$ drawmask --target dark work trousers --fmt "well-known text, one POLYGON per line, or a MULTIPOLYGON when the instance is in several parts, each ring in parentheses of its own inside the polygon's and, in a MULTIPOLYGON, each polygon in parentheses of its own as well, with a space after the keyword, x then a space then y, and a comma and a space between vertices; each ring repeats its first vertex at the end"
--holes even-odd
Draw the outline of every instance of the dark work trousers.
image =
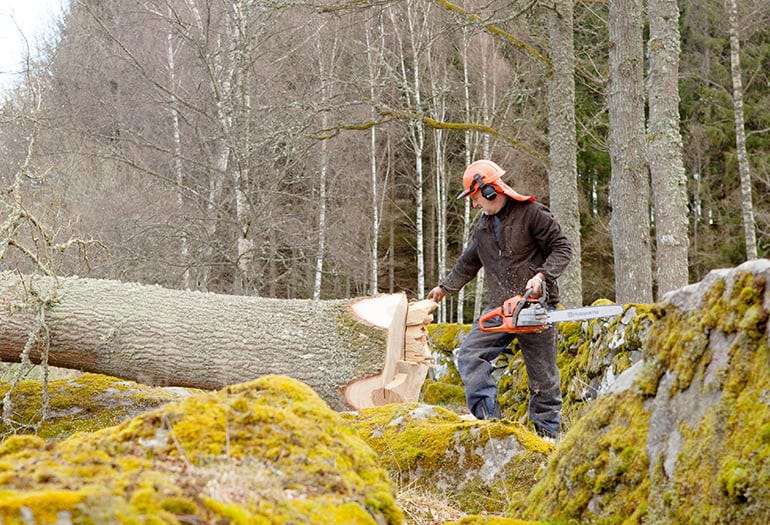
MULTIPOLYGON (((501 418, 497 396, 498 392, 497 384, 492 376, 492 363, 513 340, 517 337, 523 355, 529 380, 529 398, 528 415, 538 432, 553 436, 561 431, 560 414, 562 403, 559 370, 557 364, 557 332, 554 326, 541 333, 519 334, 500 332, 482 332, 476 318, 471 330, 462 341, 457 358, 458 369, 465 386, 466 399, 469 410, 477 419, 501 418)), ((491 322, 484 325, 491 326, 491 322)))

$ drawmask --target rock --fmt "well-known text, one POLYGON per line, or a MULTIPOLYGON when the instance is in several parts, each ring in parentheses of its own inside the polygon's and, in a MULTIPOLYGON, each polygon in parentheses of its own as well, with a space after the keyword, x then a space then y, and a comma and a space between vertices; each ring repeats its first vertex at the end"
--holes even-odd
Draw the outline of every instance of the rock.
POLYGON ((382 466, 400 483, 453 501, 456 506, 466 512, 501 512, 510 503, 511 495, 529 492, 537 474, 554 447, 530 432, 520 423, 504 420, 483 421, 477 420, 468 421, 456 414, 440 407, 416 403, 407 403, 364 409, 345 415, 359 430, 365 441, 377 452, 382 466))
MULTIPOLYGON (((167 403, 202 391, 194 389, 153 387, 104 375, 85 373, 49 381, 47 392, 42 381, 24 380, 15 385, 8 399, 11 403, 11 425, 0 423, 0 434, 5 435, 16 433, 31 433, 37 428, 37 435, 46 439, 63 439, 76 432, 92 431, 119 424, 129 418, 167 403), (45 419, 41 419, 44 393, 48 396, 48 407, 45 419)), ((12 384, 0 381, 0 397, 5 397, 12 384)))
POLYGON ((349 523, 379 525, 403 523, 403 516, 396 504, 392 486, 385 470, 378 466, 375 453, 346 422, 305 384, 282 376, 266 376, 252 382, 228 387, 218 392, 200 394, 173 401, 117 425, 94 432, 75 434, 63 441, 47 443, 35 436, 11 436, 0 444, 0 515, 2 523, 150 523, 195 523, 349 523))
POLYGON ((546 520, 610 523, 622 518, 624 524, 713 523, 770 523, 770 349, 768 345, 768 322, 770 262, 752 261, 736 268, 711 272, 703 281, 668 295, 658 311, 659 319, 650 325, 642 346, 643 358, 630 383, 590 403, 558 447, 542 480, 531 491, 526 503, 519 508, 521 517, 546 520))

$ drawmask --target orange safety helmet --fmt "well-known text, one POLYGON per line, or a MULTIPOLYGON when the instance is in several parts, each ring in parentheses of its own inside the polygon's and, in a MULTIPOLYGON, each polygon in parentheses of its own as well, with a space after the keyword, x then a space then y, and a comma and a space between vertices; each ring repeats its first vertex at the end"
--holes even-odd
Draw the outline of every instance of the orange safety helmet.
POLYGON ((534 197, 519 194, 509 186, 502 181, 502 175, 506 172, 499 165, 494 162, 489 160, 481 159, 470 164, 466 169, 463 176, 463 184, 464 190, 457 197, 457 199, 463 199, 481 190, 484 195, 491 200, 494 199, 494 194, 489 197, 485 193, 485 186, 489 187, 497 193, 502 193, 518 201, 535 201, 534 197))

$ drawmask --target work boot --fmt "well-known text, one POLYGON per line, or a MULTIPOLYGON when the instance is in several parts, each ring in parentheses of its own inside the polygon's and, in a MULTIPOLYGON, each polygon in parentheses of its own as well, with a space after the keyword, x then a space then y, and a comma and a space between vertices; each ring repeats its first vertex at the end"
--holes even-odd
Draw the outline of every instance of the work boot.
POLYGON ((494 400, 493 405, 491 409, 488 407, 486 401, 482 399, 477 403, 472 412, 477 419, 487 420, 492 419, 502 419, 500 406, 496 399, 494 400))
POLYGON ((540 437, 551 443, 555 443, 559 437, 560 433, 551 431, 543 427, 536 426, 535 429, 536 434, 540 437))

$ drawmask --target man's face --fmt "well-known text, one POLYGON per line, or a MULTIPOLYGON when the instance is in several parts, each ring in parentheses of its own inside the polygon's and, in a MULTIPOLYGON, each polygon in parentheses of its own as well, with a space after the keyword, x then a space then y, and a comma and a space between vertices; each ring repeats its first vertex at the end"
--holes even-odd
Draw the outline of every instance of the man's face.
POLYGON ((471 201, 473 207, 480 209, 487 215, 494 215, 501 209, 504 202, 504 196, 499 192, 494 200, 489 200, 483 197, 480 191, 477 191, 468 197, 471 201))

